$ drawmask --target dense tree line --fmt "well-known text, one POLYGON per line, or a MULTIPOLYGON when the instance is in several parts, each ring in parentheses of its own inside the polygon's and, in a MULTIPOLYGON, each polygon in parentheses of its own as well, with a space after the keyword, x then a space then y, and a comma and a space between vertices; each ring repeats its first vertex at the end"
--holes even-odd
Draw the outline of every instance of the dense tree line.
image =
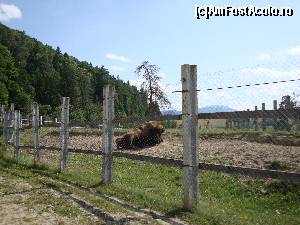
POLYGON ((103 95, 102 88, 107 84, 111 84, 115 86, 117 93, 117 97, 115 103, 115 108, 116 116, 144 116, 148 112, 147 96, 146 92, 130 85, 129 82, 125 82, 111 75, 107 69, 103 67, 95 67, 90 63, 79 60, 60 51, 58 46, 55 51, 51 46, 45 45, 37 40, 28 36, 23 32, 17 31, 0 24, 0 103, 6 105, 10 103, 15 103, 16 108, 29 113, 31 102, 38 102, 40 106, 40 110, 43 115, 54 116, 58 116, 60 111, 61 97, 66 96, 70 97, 71 103, 71 109, 70 114, 71 120, 76 120, 82 122, 95 122, 101 118, 101 109, 103 95))

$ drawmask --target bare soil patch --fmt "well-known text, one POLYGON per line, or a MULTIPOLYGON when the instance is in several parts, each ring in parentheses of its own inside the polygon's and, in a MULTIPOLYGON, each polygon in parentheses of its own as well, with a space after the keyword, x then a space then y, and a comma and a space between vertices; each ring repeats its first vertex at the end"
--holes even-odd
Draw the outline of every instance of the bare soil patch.
MULTIPOLYGON (((199 158, 201 162, 225 164, 239 166, 258 168, 266 168, 274 161, 278 161, 286 166, 288 171, 300 172, 300 146, 285 146, 275 145, 271 143, 258 143, 246 140, 229 139, 223 138, 207 138, 199 140, 199 158)), ((166 132, 163 136, 164 142, 158 145, 149 148, 133 150, 121 150, 125 152, 133 152, 137 154, 169 158, 182 159, 183 146, 182 141, 182 136, 166 132)), ((69 144, 70 148, 91 150, 98 151, 100 150, 102 143, 101 137, 99 135, 87 134, 85 135, 78 135, 70 136, 69 144)), ((58 147, 60 146, 59 139, 57 136, 47 135, 41 140, 41 144, 45 146, 51 146, 58 147)))

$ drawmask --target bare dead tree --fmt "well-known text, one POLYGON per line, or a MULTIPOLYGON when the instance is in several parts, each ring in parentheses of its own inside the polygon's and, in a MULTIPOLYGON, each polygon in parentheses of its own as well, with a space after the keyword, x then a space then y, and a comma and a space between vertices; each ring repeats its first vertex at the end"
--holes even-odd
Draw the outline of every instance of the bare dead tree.
POLYGON ((158 112, 159 112, 159 107, 166 108, 170 107, 171 104, 166 95, 163 91, 161 86, 160 86, 159 82, 162 78, 158 76, 158 73, 160 68, 158 66, 150 64, 148 61, 144 61, 142 64, 137 67, 135 72, 138 76, 139 77, 143 78, 143 82, 141 86, 148 94, 149 105, 149 109, 150 115, 152 115, 158 112))

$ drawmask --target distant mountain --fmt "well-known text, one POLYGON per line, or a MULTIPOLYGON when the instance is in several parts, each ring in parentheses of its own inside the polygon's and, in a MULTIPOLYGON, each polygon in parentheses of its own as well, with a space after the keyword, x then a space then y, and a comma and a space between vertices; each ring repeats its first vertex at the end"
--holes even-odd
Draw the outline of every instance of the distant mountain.
MULTIPOLYGON (((212 105, 210 106, 206 106, 198 109, 198 112, 201 113, 206 113, 223 112, 232 112, 237 110, 231 108, 227 106, 221 105, 212 105)), ((177 110, 166 110, 161 112, 163 113, 161 114, 166 115, 180 115, 181 113, 181 111, 177 110)))
POLYGON ((181 111, 175 110, 166 110, 161 112, 163 113, 161 114, 166 115, 180 115, 181 113, 181 111))
POLYGON ((236 110, 224 105, 213 105, 209 106, 203 107, 198 110, 199 113, 207 113, 222 112, 229 112, 238 111, 236 110))

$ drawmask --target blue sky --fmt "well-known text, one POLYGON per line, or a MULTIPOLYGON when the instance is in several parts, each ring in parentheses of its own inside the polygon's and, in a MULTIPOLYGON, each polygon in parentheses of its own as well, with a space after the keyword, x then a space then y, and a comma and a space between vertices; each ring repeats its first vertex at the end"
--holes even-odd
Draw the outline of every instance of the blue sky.
MULTIPOLYGON (((138 64, 145 60, 157 65, 161 68, 162 84, 172 103, 172 108, 181 109, 181 94, 171 94, 173 90, 181 89, 180 78, 180 64, 198 64, 198 85, 201 89, 296 78, 300 78, 300 2, 295 0, 251 1, 244 0, 226 1, 188 1, 176 0, 134 1, 115 0, 109 1, 91 0, 87 1, 71 0, 0 0, 0 4, 13 5, 18 8, 20 12, 12 11, 9 18, 1 17, 0 9, 0 21, 9 27, 24 31, 29 35, 55 48, 59 46, 62 51, 93 64, 106 66, 112 74, 119 75, 120 79, 129 80, 135 84, 139 82, 134 70, 138 64), (294 17, 213 17, 209 20, 196 20, 194 10, 195 4, 199 5, 230 6, 254 5, 258 7, 270 5, 276 7, 288 6, 294 8, 294 17)), ((265 102, 267 108, 271 108, 273 99, 280 99, 282 95, 295 92, 300 94, 299 81, 294 83, 241 89, 205 92, 198 93, 199 106, 214 105, 227 105, 237 109, 243 110, 265 102)))

